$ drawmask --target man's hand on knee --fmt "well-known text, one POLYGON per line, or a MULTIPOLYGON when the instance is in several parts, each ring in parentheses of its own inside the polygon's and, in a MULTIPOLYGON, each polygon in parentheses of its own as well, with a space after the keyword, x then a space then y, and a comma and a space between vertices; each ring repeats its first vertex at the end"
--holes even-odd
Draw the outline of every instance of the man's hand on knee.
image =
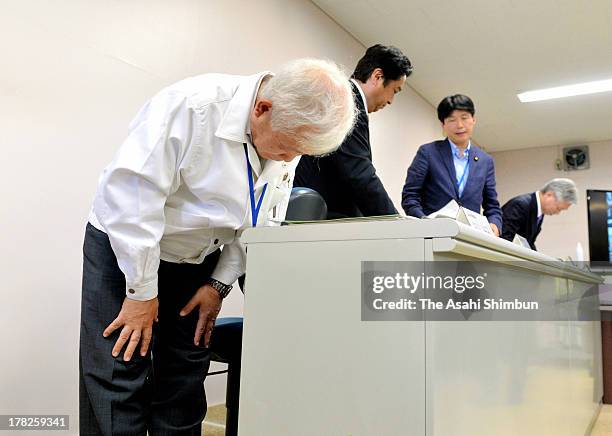
POLYGON ((104 331, 102 336, 107 337, 121 327, 123 327, 112 351, 113 357, 117 357, 125 345, 127 345, 124 355, 124 360, 129 361, 140 342, 140 353, 143 358, 146 354, 151 341, 153 322, 157 320, 159 303, 157 298, 146 301, 133 300, 125 298, 121 309, 118 315, 104 331))
POLYGON ((194 344, 199 346, 202 335, 204 335, 204 346, 209 347, 210 336, 216 319, 221 308, 222 300, 218 291, 208 284, 198 289, 195 294, 187 304, 180 312, 180 316, 185 316, 192 312, 197 307, 199 307, 199 317, 194 336, 194 344))

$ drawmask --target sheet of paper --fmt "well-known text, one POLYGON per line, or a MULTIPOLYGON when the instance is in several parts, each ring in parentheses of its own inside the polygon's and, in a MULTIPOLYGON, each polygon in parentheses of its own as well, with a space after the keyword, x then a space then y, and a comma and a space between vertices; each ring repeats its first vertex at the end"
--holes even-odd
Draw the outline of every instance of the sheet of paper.
POLYGON ((454 219, 458 219, 457 218, 460 208, 459 204, 453 199, 447 203, 444 207, 439 210, 428 215, 429 218, 435 218, 446 217, 454 219))
POLYGON ((463 222, 463 216, 468 225, 473 228, 481 231, 491 235, 495 235, 494 234, 486 217, 480 214, 465 208, 461 207, 459 215, 462 219, 457 219, 463 222))
POLYGON ((515 234, 515 235, 512 242, 522 247, 529 249, 531 249, 531 248, 527 239, 522 236, 518 234, 515 234))

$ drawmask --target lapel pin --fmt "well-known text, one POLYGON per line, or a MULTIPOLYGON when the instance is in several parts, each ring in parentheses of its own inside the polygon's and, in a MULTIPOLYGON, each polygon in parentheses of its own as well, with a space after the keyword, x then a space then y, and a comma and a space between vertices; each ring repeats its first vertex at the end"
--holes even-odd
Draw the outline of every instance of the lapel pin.
POLYGON ((474 156, 474 161, 478 161, 479 159, 479 157, 478 156, 474 156))

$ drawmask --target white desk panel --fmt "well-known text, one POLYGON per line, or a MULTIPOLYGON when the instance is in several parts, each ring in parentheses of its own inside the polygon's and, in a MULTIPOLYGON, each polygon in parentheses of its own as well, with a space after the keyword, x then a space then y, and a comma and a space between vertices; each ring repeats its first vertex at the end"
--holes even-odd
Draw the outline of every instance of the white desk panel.
POLYGON ((581 293, 601 278, 566 265, 553 265, 553 258, 477 232, 450 219, 322 224, 250 229, 242 237, 248 248, 239 435, 407 435, 432 436, 465 435, 583 435, 598 410, 602 392, 601 381, 599 324, 595 321, 510 321, 449 322, 429 321, 361 322, 361 261, 489 260, 505 266, 513 279, 523 284, 518 292, 566 297, 568 312, 576 311, 581 293))

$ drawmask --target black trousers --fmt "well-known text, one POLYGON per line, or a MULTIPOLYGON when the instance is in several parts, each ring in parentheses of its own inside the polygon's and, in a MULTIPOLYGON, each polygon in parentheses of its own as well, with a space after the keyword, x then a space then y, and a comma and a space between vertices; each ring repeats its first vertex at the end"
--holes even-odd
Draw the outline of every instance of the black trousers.
POLYGON ((209 349, 193 345, 193 339, 198 318, 197 309, 184 318, 178 313, 210 276, 219 258, 219 251, 207 256, 202 264, 178 264, 161 261, 158 273, 159 322, 154 324, 153 340, 149 351, 145 357, 140 356, 139 347, 128 363, 123 360, 123 351, 116 359, 110 354, 121 329, 105 339, 101 334, 119 313, 125 296, 125 278, 118 265, 107 235, 88 224, 85 232, 81 318, 80 347, 80 435, 152 435, 201 435, 201 425, 206 412, 206 402, 203 383, 210 364, 209 349))

